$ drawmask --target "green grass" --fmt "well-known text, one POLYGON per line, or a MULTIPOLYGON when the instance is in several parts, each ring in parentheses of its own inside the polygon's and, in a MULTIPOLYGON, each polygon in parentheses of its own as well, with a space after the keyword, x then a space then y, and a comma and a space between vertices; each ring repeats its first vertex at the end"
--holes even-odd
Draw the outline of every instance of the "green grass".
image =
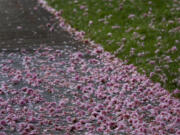
POLYGON ((142 72, 144 70, 148 77, 151 72, 155 72, 151 79, 156 82, 160 82, 162 86, 171 91, 176 88, 180 89, 180 85, 177 80, 180 80, 180 31, 169 32, 179 26, 180 26, 180 13, 178 9, 180 5, 179 1, 176 2, 172 0, 105 0, 47 0, 49 4, 53 7, 58 10, 63 10, 63 16, 69 24, 78 30, 82 30, 86 32, 86 37, 91 39, 100 44, 108 51, 112 52, 118 57, 124 60, 128 60, 128 63, 131 63, 138 67, 139 72, 142 72), (167 52, 171 47, 176 46, 177 50, 173 52, 167 52), (167 56, 170 56, 171 62, 163 59, 167 56), (134 18, 131 19, 127 17, 131 14, 134 14, 134 18), (120 28, 114 29, 111 28, 116 25, 120 26, 120 28), (148 62, 153 60, 156 64, 151 64, 148 62), (89 25, 89 20, 93 21, 93 24, 89 25), (129 53, 133 50, 134 47, 134 54, 129 53), (82 9, 80 7, 83 5, 86 7, 82 9), (112 33, 112 36, 108 36, 108 33, 112 33), (123 48, 118 50, 121 46, 125 46, 123 48), (140 53, 145 53, 141 56, 139 56, 140 53), (158 53, 154 52, 159 49, 158 53), (156 71, 157 67, 160 71, 156 71), (123 41, 124 38, 127 41, 123 41), (167 68, 165 67, 170 66, 167 68))

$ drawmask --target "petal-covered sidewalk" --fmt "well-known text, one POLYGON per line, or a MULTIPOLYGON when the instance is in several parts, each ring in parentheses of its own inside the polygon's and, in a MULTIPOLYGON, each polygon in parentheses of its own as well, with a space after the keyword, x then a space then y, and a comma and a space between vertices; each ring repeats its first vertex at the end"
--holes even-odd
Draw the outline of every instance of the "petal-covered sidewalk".
POLYGON ((117 59, 112 59, 111 55, 102 51, 99 47, 95 50, 72 53, 72 47, 64 46, 64 49, 56 47, 55 49, 48 47, 46 48, 42 47, 30 52, 23 50, 19 52, 9 53, 5 51, 0 54, 0 71, 1 75, 0 84, 0 102, 1 113, 0 130, 8 134, 53 134, 108 134, 153 134, 175 134, 179 135, 180 131, 180 105, 179 101, 173 98, 163 89, 158 85, 151 83, 149 79, 138 74, 132 65, 127 66, 117 59))
MULTIPOLYGON (((0 54, 0 135, 76 135, 162 135, 180 135, 180 104, 179 100, 174 98, 165 90, 158 85, 153 83, 147 78, 137 73, 136 68, 132 65, 127 65, 107 52, 104 52, 101 47, 93 48, 84 46, 76 43, 58 41, 52 46, 50 42, 45 45, 38 45, 32 49, 21 47, 12 51, 3 48, 0 54)), ((74 40, 69 36, 72 42, 74 40)), ((39 8, 35 11, 39 12, 39 8)))

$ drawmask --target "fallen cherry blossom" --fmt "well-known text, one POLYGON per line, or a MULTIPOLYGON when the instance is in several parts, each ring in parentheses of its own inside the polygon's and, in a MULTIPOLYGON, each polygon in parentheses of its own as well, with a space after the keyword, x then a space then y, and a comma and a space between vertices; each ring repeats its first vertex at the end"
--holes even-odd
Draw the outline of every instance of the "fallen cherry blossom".
POLYGON ((87 48, 83 50, 74 51, 72 46, 67 45, 63 48, 58 47, 40 47, 30 52, 23 50, 24 53, 18 51, 10 53, 5 50, 1 52, 0 59, 0 72, 1 76, 0 81, 0 133, 3 134, 49 134, 72 134, 76 135, 89 134, 97 135, 122 134, 146 134, 150 135, 159 134, 170 134, 179 135, 180 131, 180 104, 179 100, 172 97, 165 89, 161 88, 158 83, 154 84, 145 76, 139 74, 133 65, 127 65, 107 52, 100 47, 94 48, 87 48))

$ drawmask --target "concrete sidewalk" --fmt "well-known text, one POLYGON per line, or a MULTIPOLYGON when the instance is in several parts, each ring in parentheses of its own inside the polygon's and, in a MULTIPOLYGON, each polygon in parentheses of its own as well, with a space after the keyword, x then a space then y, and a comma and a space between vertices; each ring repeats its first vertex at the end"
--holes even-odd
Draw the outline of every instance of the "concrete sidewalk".
POLYGON ((37 1, 35 0, 0 0, 0 48, 5 48, 9 50, 11 50, 17 48, 29 48, 43 44, 50 45, 62 45, 65 43, 71 45, 76 44, 72 41, 74 41, 69 34, 60 28, 58 27, 58 23, 51 14, 44 9, 38 6, 37 1), (51 27, 52 25, 56 28, 54 32, 50 32, 48 27, 51 27))
POLYGON ((133 65, 127 65, 117 58, 112 57, 110 53, 106 52, 100 47, 90 49, 87 45, 75 41, 69 34, 58 27, 58 23, 50 13, 37 5, 36 0, 0 0, 0 94, 0 135, 141 135, 180 135, 180 104, 179 100, 174 98, 164 89, 157 84, 152 83, 147 77, 138 73, 133 65), (51 26, 55 27, 55 31, 50 32, 48 27, 51 26))

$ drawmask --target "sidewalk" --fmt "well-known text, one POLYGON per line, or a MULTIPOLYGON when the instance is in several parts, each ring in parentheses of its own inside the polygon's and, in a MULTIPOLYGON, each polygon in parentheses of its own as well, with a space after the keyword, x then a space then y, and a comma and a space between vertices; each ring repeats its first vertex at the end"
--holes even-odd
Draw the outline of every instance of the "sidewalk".
POLYGON ((134 66, 125 64, 117 58, 112 57, 110 53, 104 51, 101 47, 88 49, 85 45, 74 40, 68 33, 57 27, 53 32, 49 32, 49 25, 58 24, 49 13, 40 7, 36 7, 36 2, 28 0, 0 0, 0 13, 1 17, 0 26, 0 121, 0 135, 94 135, 180 135, 180 104, 179 100, 174 98, 165 90, 158 85, 153 83, 145 76, 139 74, 134 66))
POLYGON ((69 35, 68 33, 64 31, 60 28, 56 28, 57 22, 50 13, 49 13, 42 8, 35 5, 37 5, 35 1, 35 0, 4 0, 0 0, 0 17, 1 15, 0 22, 0 48, 7 48, 11 50, 12 49, 17 48, 39 46, 37 45, 44 44, 57 45, 57 44, 61 45, 65 42, 69 44, 75 44, 70 42, 74 41, 73 40, 69 35), (51 32, 49 32, 49 27, 53 26, 52 25, 56 27, 55 31, 51 32))

